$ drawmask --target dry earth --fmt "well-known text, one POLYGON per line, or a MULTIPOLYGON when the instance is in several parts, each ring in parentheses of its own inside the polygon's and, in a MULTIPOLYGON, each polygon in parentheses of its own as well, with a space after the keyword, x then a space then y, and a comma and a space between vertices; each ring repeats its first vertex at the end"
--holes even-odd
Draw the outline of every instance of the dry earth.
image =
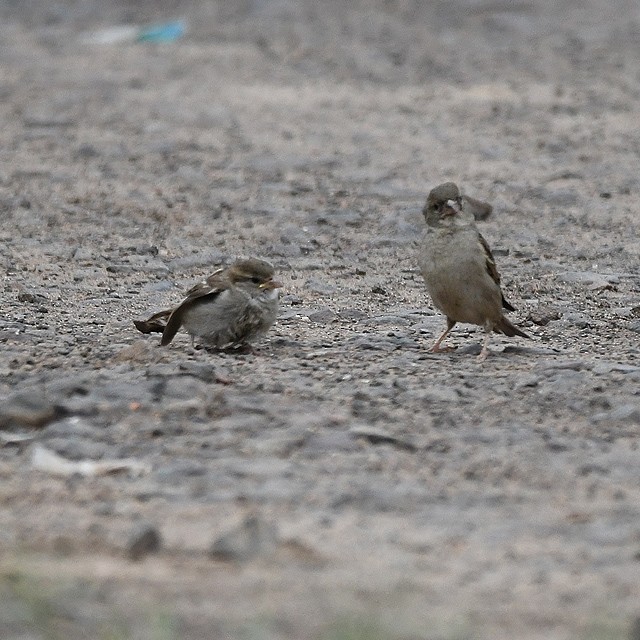
POLYGON ((0 259, 3 270, 0 371, 0 636, 7 640, 105 638, 412 639, 495 638, 640 638, 640 272, 640 107, 640 10, 633 0, 598 2, 535 0, 386 1, 234 0, 227 2, 88 2, 4 2, 0 9, 0 259), (415 266, 424 197, 430 188, 449 179, 496 208, 481 227, 495 251, 506 294, 519 310, 511 316, 535 339, 495 339, 489 361, 476 363, 482 333, 472 327, 455 328, 453 354, 431 355, 426 350, 444 323, 431 306, 415 266), (186 287, 241 254, 271 259, 285 284, 279 322, 254 354, 214 354, 192 349, 183 334, 168 349, 137 333, 130 321, 179 300, 186 287), (174 44, 87 42, 87 35, 117 24, 143 24, 177 17, 187 19, 189 32, 174 44), (124 460, 133 466, 111 471, 76 462, 124 460))

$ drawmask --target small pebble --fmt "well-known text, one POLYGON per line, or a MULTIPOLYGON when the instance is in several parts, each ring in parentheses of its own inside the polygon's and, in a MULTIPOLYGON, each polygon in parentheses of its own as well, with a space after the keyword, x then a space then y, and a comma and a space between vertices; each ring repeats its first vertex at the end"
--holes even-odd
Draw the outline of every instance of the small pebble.
POLYGON ((161 537, 160 533, 156 527, 149 523, 141 523, 134 526, 129 535, 126 548, 128 557, 134 561, 140 560, 147 555, 158 552, 162 545, 161 537))

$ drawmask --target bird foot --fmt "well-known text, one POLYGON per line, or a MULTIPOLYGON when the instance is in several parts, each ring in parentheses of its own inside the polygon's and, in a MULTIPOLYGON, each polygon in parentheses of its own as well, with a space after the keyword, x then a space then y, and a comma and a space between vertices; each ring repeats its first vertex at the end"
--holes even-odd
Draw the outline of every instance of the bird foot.
POLYGON ((216 350, 219 352, 235 355, 255 355, 258 353, 254 347, 250 344, 246 343, 243 343, 238 345, 230 345, 226 347, 216 350))
POLYGON ((483 348, 480 352, 476 359, 478 363, 481 363, 485 361, 490 353, 489 349, 483 348))
POLYGON ((433 345, 429 350, 430 353, 448 353, 456 350, 456 347, 448 346, 433 345))

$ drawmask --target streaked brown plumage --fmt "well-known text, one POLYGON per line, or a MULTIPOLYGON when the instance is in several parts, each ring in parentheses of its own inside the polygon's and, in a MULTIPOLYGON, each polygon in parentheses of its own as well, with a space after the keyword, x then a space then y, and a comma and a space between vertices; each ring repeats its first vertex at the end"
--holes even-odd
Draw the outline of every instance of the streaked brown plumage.
POLYGON ((510 322, 504 315, 503 310, 514 311, 512 305, 505 299, 500 287, 500 276, 488 244, 477 229, 472 215, 465 212, 462 197, 458 188, 454 183, 449 182, 438 186, 430 192, 423 212, 428 227, 419 257, 420 268, 434 305, 447 316, 447 327, 430 350, 436 352, 443 350, 440 345, 457 322, 471 323, 484 327, 486 333, 479 359, 484 360, 488 354, 488 342, 492 331, 510 336, 530 337, 510 322))
POLYGON ((274 269, 270 264, 262 260, 252 258, 236 261, 227 268, 217 270, 204 281, 197 284, 188 291, 183 302, 174 308, 161 311, 144 321, 134 321, 136 328, 143 333, 162 332, 161 346, 169 345, 181 327, 185 328, 193 340, 198 337, 206 346, 220 349, 245 345, 264 335, 275 322, 278 306, 278 288, 282 285, 273 279, 274 269))

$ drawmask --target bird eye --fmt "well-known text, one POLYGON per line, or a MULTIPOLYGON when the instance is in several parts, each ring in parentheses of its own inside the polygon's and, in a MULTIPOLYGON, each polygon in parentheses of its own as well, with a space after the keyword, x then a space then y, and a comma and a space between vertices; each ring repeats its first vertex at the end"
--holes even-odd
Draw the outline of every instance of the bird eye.
POLYGON ((251 282, 255 284, 261 284, 262 280, 260 277, 257 277, 253 276, 255 277, 251 277, 251 282))

